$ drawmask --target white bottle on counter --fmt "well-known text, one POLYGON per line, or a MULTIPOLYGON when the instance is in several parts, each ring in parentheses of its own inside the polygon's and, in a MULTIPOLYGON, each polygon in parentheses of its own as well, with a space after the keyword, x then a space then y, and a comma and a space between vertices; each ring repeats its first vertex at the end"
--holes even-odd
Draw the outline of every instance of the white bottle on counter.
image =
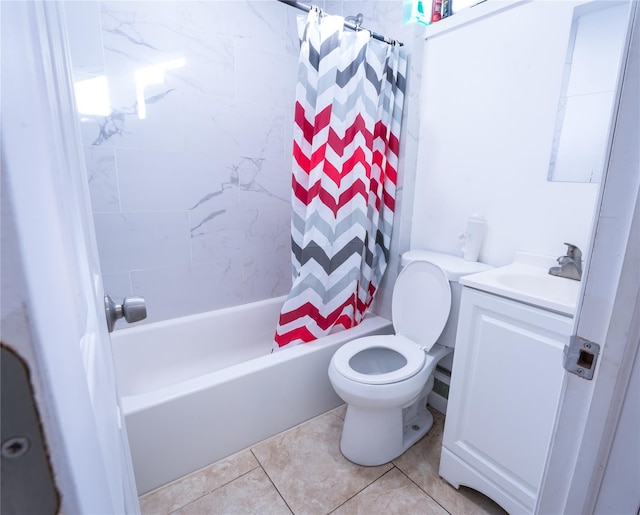
POLYGON ((483 217, 477 214, 473 214, 468 218, 466 231, 458 237, 463 241, 462 248, 463 258, 468 261, 477 261, 479 256, 480 250, 485 232, 486 228, 486 222, 483 217))

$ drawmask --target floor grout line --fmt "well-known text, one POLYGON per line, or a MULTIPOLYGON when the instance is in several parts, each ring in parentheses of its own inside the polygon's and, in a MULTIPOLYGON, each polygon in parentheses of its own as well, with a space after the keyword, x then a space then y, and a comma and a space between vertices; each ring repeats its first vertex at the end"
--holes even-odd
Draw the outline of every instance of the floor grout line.
POLYGON ((383 473, 377 478, 373 480, 365 486, 348 498, 334 509, 330 511, 328 515, 333 513, 352 499, 361 493, 390 472, 397 467, 393 466, 391 468, 383 473))
MULTIPOLYGON (((212 494, 228 486, 235 481, 244 477, 260 468, 262 472, 286 507, 290 514, 297 515, 292 506, 300 504, 300 511, 304 511, 305 499, 311 495, 310 500, 315 499, 314 494, 306 494, 302 492, 289 491, 286 482, 282 484, 282 478, 278 479, 280 476, 280 469, 275 467, 279 461, 271 462, 268 455, 264 453, 268 448, 262 449, 259 446, 272 439, 284 436, 286 442, 286 434, 301 426, 308 425, 313 425, 314 420, 331 415, 337 418, 340 423, 344 424, 344 419, 336 412, 343 408, 339 406, 320 415, 295 426, 251 446, 237 453, 250 452, 249 456, 242 457, 247 467, 252 467, 248 469, 243 467, 229 472, 236 474, 239 470, 244 470, 244 472, 212 488, 214 482, 207 479, 207 482, 198 484, 198 480, 196 479, 190 483, 186 478, 193 476, 218 462, 210 464, 197 471, 176 480, 175 483, 180 482, 184 483, 176 487, 174 491, 169 490, 168 495, 163 501, 165 505, 161 507, 162 513, 174 514, 207 496, 212 494), (187 502, 169 511, 165 511, 175 503, 185 502, 187 502), (190 488, 194 489, 196 493, 194 498, 189 498, 188 492, 190 488), (275 479, 281 482, 282 491, 276 484, 275 479), (267 470, 267 464, 274 476, 273 479, 267 470), (259 459, 258 455, 263 455, 264 463, 259 459), (178 494, 183 488, 186 490, 182 495, 178 494), (195 486, 201 487, 206 491, 202 491, 195 486), (251 457, 254 461, 246 461, 251 457), (175 491, 177 495, 173 496, 175 491), (285 497, 285 493, 289 498, 285 497)), ((364 494, 363 492, 392 472, 395 467, 404 478, 409 480, 410 483, 418 488, 418 491, 427 496, 424 500, 424 503, 429 504, 433 502, 433 508, 439 507, 443 514, 452 515, 452 512, 447 509, 444 504, 448 505, 450 509, 455 505, 449 505, 449 500, 446 496, 442 497, 436 490, 435 494, 441 500, 439 500, 426 490, 431 488, 431 481, 426 483, 419 473, 414 481, 410 473, 415 476, 414 466, 411 461, 416 457, 412 457, 407 461, 400 462, 402 466, 408 466, 407 472, 402 468, 396 464, 397 458, 389 462, 390 468, 381 472, 380 475, 372 479, 373 473, 367 476, 367 484, 362 485, 364 478, 362 475, 358 483, 354 483, 353 487, 359 488, 354 492, 352 487, 342 493, 349 496, 345 499, 342 495, 331 497, 332 501, 322 503, 323 511, 326 515, 333 514, 355 498, 361 496, 365 502, 369 495, 378 495, 380 489, 384 485, 379 485, 372 494, 364 494), (334 501, 340 503, 334 508, 330 507, 334 501)), ((219 493, 215 495, 223 495, 233 502, 237 498, 238 502, 245 500, 250 499, 252 495, 251 491, 245 491, 239 492, 234 490, 236 494, 229 496, 223 493, 219 493)), ((298 469, 302 466, 305 470, 313 471, 314 464, 313 459, 311 462, 300 465, 298 469)), ((431 449, 431 447, 438 444, 438 439, 436 436, 433 441, 428 441, 425 445, 431 449)), ((482 506, 475 500, 470 499, 482 513, 486 512, 482 506)), ((171 485, 171 483, 153 491, 145 495, 155 492, 171 485)), ((357 507, 361 501, 354 501, 355 503, 352 508, 357 507)), ((295 451, 286 451, 292 453, 290 459, 294 458, 295 451)), ((359 472, 356 469, 354 476, 360 476, 359 472)), ((335 427, 335 421, 330 423, 331 427, 335 427)), ((414 446, 423 441, 422 437, 414 446)), ((310 434, 316 434, 313 429, 310 434)), ((263 483, 266 488, 268 483, 263 483)), ((434 472, 429 472, 429 476, 434 472)), ((458 508, 453 508, 454 512, 458 508)), ((451 495, 456 495, 455 492, 451 495)), ((306 434, 304 430, 302 433, 306 434)), ((417 490, 415 494, 418 495, 417 490)))
POLYGON ((199 496, 192 499, 188 502, 183 505, 176 508, 167 514, 170 515, 201 499, 206 496, 211 494, 216 491, 228 485, 234 481, 249 474, 257 469, 262 467, 259 465, 251 469, 216 487, 199 496))
POLYGON ((291 513, 295 515, 293 510, 282 493, 280 491, 256 455, 251 448, 250 451, 256 460, 259 464, 260 468, 261 468, 276 491, 291 513))
POLYGON ((440 502, 431 495, 423 488, 418 484, 407 474, 399 467, 397 467, 394 463, 394 467, 402 474, 412 483, 417 487, 426 495, 430 498, 447 513, 450 515, 452 515, 440 502))

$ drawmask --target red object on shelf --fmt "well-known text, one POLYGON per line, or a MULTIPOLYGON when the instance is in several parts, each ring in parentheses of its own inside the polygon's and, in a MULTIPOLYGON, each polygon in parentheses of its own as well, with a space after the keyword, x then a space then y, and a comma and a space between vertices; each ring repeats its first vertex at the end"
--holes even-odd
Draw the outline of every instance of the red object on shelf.
POLYGON ((432 13, 431 22, 436 22, 442 19, 442 0, 433 0, 432 9, 432 13))

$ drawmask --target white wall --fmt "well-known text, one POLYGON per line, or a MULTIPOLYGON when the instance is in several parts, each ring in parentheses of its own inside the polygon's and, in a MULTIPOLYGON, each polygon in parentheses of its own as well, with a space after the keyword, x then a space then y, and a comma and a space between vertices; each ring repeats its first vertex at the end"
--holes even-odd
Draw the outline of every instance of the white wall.
MULTIPOLYGON (((535 1, 521 4, 427 39, 422 73, 420 146, 414 204, 411 247, 461 254, 458 237, 464 230, 467 217, 474 212, 485 215, 488 229, 479 260, 494 265, 503 265, 512 262, 516 249, 558 257, 565 252, 564 242, 574 243, 584 250, 588 245, 598 184, 546 182, 572 12, 574 3, 535 1)), ((470 9, 484 9, 491 6, 480 5, 470 9)))
POLYGON ((606 466, 603 481, 594 512, 603 515, 613 515, 623 513, 632 513, 640 508, 640 492, 638 488, 640 481, 640 444, 637 431, 640 426, 640 367, 640 361, 636 355, 630 381, 624 399, 622 411, 613 442, 610 455, 606 466), (630 455, 635 458, 629 459, 630 455))

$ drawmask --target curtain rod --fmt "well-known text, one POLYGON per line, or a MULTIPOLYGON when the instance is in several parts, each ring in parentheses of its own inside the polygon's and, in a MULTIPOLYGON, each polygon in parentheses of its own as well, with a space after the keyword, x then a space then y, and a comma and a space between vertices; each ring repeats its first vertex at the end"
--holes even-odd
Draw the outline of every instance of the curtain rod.
MULTIPOLYGON (((283 3, 296 8, 303 11, 308 12, 315 7, 310 5, 299 2, 295 0, 277 0, 283 3)), ((369 31, 372 38, 385 43, 392 45, 403 46, 403 43, 372 31, 369 31)), ((349 29, 357 31, 360 30, 368 30, 360 26, 360 24, 355 23, 345 20, 344 22, 344 26, 349 29)))

